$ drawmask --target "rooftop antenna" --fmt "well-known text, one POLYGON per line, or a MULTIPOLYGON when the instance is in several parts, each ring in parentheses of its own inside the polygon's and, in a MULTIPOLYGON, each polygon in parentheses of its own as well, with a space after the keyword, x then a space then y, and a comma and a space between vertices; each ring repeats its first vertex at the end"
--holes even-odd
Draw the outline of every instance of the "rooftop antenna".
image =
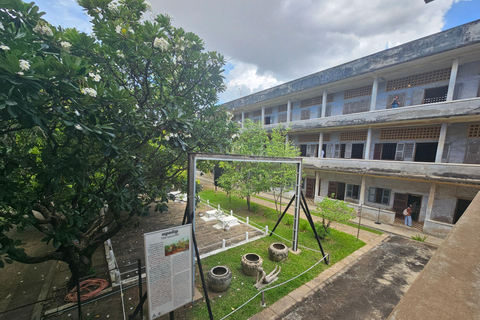
POLYGON ((242 97, 241 88, 239 86, 238 89, 240 93, 240 97, 242 97))

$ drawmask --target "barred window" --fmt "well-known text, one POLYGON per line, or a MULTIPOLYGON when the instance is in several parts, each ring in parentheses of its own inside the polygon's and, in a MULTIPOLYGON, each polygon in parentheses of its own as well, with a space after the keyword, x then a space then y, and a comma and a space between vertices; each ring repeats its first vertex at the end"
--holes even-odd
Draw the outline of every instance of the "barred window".
POLYGON ((402 78, 387 81, 386 90, 387 92, 390 91, 422 85, 437 82, 448 80, 450 79, 451 68, 447 68, 423 73, 409 76, 402 78))
POLYGON ((343 114, 348 114, 364 112, 370 111, 370 100, 372 99, 368 98, 370 99, 357 100, 359 101, 346 102, 343 107, 343 114))
POLYGON ((319 134, 318 132, 316 133, 307 134, 299 135, 298 137, 298 141, 299 143, 312 142, 319 142, 319 134))
POLYGON ((278 112, 283 112, 287 111, 287 105, 285 104, 286 105, 282 105, 278 106, 278 112))
POLYGON ((244 115, 244 119, 248 119, 250 117, 250 113, 249 112, 245 112, 244 115))
POLYGON ((261 116, 261 110, 255 110, 257 111, 253 111, 253 117, 256 117, 261 116))
POLYGON ((432 139, 438 139, 440 134, 440 126, 432 126, 428 127, 401 128, 382 129, 380 135, 380 140, 409 140, 432 139))
POLYGON ((469 138, 476 138, 480 137, 480 124, 472 124, 469 126, 468 137, 469 138))
POLYGON ((350 99, 365 96, 371 95, 372 93, 372 85, 367 85, 369 86, 365 86, 357 88, 346 90, 345 89, 344 95, 344 99, 350 99))
POLYGON ((273 112, 273 108, 271 107, 269 108, 265 108, 265 113, 266 115, 274 113, 273 112))
POLYGON ((340 141, 365 141, 367 136, 367 131, 365 130, 361 130, 363 131, 353 131, 341 132, 340 135, 340 141))
POLYGON ((278 122, 281 123, 287 122, 287 114, 285 113, 281 114, 279 114, 278 117, 278 122))
POLYGON ((323 142, 329 142, 330 140, 330 133, 324 133, 323 138, 323 142))
POLYGON ((306 120, 310 119, 310 109, 305 109, 307 110, 302 110, 301 113, 301 120, 306 120))

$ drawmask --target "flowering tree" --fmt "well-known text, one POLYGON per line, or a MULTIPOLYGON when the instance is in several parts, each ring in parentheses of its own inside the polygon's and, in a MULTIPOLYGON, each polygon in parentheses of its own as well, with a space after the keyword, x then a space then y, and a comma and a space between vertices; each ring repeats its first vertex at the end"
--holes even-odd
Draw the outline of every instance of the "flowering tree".
POLYGON ((194 34, 172 26, 170 16, 160 15, 151 21, 142 18, 149 5, 142 0, 128 0, 116 2, 105 0, 79 0, 80 4, 91 17, 94 32, 90 35, 71 29, 54 28, 42 18, 37 6, 16 0, 3 0, 0 12, 0 266, 13 260, 25 263, 36 263, 52 259, 66 261, 73 275, 70 285, 79 277, 89 272, 92 255, 96 248, 131 222, 133 217, 147 215, 153 203, 156 211, 165 211, 168 188, 179 183, 186 166, 187 152, 221 152, 228 144, 230 138, 237 130, 226 111, 215 105, 218 91, 225 90, 221 73, 225 58, 214 52, 205 52, 202 40, 194 34), (45 244, 51 249, 43 255, 30 256, 25 253, 19 240, 12 237, 11 229, 22 230, 30 226, 43 233, 45 244))

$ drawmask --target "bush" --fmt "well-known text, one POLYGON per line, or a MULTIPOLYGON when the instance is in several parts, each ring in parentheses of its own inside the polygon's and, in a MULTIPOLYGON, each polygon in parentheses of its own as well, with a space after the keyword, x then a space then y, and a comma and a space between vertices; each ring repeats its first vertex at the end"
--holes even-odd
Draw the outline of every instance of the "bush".
POLYGON ((299 224, 299 229, 305 232, 306 232, 309 226, 308 221, 302 220, 301 220, 299 224))
POLYGON ((347 205, 347 203, 343 201, 326 197, 317 205, 317 207, 312 211, 316 215, 322 217, 322 223, 317 225, 322 227, 316 227, 318 234, 322 238, 321 234, 325 236, 325 237, 329 235, 330 231, 329 230, 331 222, 334 221, 344 223, 355 217, 355 210, 347 205))
POLYGON ((316 222, 314 225, 318 235, 320 239, 325 239, 330 236, 330 229, 325 229, 322 223, 316 222))
POLYGON ((293 220, 294 220, 292 216, 284 216, 283 220, 284 224, 288 226, 293 225, 293 220))

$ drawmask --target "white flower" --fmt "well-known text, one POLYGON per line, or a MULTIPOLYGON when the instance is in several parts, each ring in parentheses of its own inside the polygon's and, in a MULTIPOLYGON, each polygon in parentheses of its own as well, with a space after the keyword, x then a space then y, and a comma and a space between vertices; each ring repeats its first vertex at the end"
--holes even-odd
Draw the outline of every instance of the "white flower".
POLYGON ((72 45, 68 42, 66 41, 62 41, 61 44, 62 48, 66 50, 69 50, 72 45))
POLYGON ((78 130, 84 130, 82 128, 79 124, 75 124, 74 127, 78 130))
POLYGON ((97 91, 92 88, 84 88, 80 91, 85 95, 90 95, 92 97, 96 97, 97 95, 97 91))
POLYGON ((0 28, 1 30, 5 30, 5 29, 2 23, 0 21, 0 28))
POLYGON ((117 50, 116 53, 119 58, 125 58, 125 57, 121 50, 117 50))
POLYGON ((130 28, 127 30, 131 33, 134 33, 134 30, 131 28, 130 28))
POLYGON ((24 60, 20 59, 22 60, 19 60, 21 70, 24 71, 28 71, 30 67, 30 63, 28 61, 24 60))
POLYGON ((113 1, 109 3, 107 7, 110 11, 118 12, 118 8, 116 4, 115 5, 114 1, 113 1))
POLYGON ((37 24, 33 29, 33 31, 40 34, 44 34, 48 36, 53 36, 53 33, 51 29, 47 26, 42 26, 37 24))
POLYGON ((96 82, 100 82, 101 78, 102 77, 98 74, 96 74, 94 78, 95 83, 96 82))
POLYGON ((183 60, 183 57, 180 55, 177 56, 177 61, 180 62, 183 60))
POLYGON ((122 32, 122 27, 120 26, 116 26, 115 31, 117 32, 115 33, 121 34, 122 32))
POLYGON ((75 114, 78 116, 80 116, 80 112, 77 110, 75 110, 75 114))
POLYGON ((168 49, 169 45, 168 41, 164 38, 163 37, 161 38, 156 37, 154 41, 154 47, 159 48, 163 51, 166 51, 168 49))
POLYGON ((152 11, 152 6, 150 2, 146 1, 145 0, 146 10, 148 11, 152 11))
POLYGON ((21 71, 17 72, 17 74, 22 76, 25 74, 21 71))
POLYGON ((170 140, 170 137, 169 136, 165 136, 165 140, 168 141, 170 140))
POLYGON ((11 50, 10 49, 8 46, 4 45, 0 45, 0 49, 4 50, 5 51, 11 50))

